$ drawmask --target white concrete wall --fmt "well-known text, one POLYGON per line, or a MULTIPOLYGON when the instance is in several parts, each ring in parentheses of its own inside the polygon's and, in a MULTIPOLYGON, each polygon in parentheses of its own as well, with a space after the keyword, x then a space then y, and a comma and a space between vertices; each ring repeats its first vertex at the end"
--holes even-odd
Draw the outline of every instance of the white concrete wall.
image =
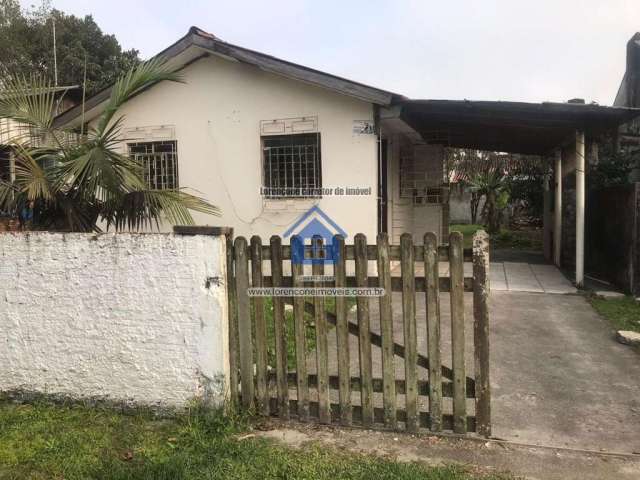
POLYGON ((313 116, 317 118, 321 141, 322 181, 324 187, 351 186, 372 187, 372 195, 361 197, 325 197, 318 201, 321 209, 326 213, 352 237, 360 231, 372 238, 376 235, 377 215, 376 191, 377 183, 377 137, 373 135, 357 135, 352 132, 353 120, 373 120, 373 105, 344 95, 262 71, 255 67, 212 56, 197 61, 181 71, 186 84, 163 82, 134 98, 119 112, 125 116, 123 131, 131 128, 168 126, 169 131, 173 130, 178 149, 180 186, 197 190, 210 201, 221 208, 223 215, 219 218, 195 214, 198 224, 233 226, 236 235, 261 235, 266 241, 272 234, 282 234, 299 216, 316 202, 311 200, 263 201, 259 191, 262 181, 262 157, 259 121, 313 116))
POLYGON ((228 379, 228 336, 224 237, 157 234, 91 234, 2 233, 0 240, 0 391, 22 391, 177 407, 185 406, 192 398, 215 404, 222 402, 228 379))

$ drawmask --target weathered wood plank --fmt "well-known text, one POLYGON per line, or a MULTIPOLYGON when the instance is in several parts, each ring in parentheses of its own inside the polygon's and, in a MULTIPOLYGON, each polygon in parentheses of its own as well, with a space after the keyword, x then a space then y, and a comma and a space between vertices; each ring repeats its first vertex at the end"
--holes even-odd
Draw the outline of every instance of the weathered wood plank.
MULTIPOLYGON (((426 292, 426 282, 424 276, 415 276, 415 291, 419 293, 426 292)), ((440 277, 438 281, 439 285, 439 289, 441 293, 446 293, 450 292, 450 277, 440 277)), ((392 276, 391 279, 392 292, 402 292, 402 281, 401 277, 392 276)), ((473 277, 464 277, 464 292, 473 292, 473 277)), ((369 277, 367 281, 367 287, 380 287, 378 277, 369 277)), ((346 278, 346 287, 357 287, 356 277, 350 276, 346 278)), ((271 276, 263 276, 263 286, 268 287, 273 286, 271 276)), ((292 278, 286 275, 283 279, 283 286, 288 287, 292 287, 292 278)), ((307 287, 313 287, 313 282, 306 281, 303 286, 307 287)))
MULTIPOLYGON (((423 428, 430 428, 430 418, 427 412, 420 412, 418 418, 419 426, 423 428)), ((383 408, 374 408, 374 423, 383 424, 384 413, 383 408)), ((352 406, 354 422, 361 422, 362 418, 362 407, 358 405, 352 406)), ((443 415, 443 428, 449 430, 453 430, 453 415, 443 415)), ((473 433, 476 429, 476 422, 473 416, 466 417, 466 430, 473 433)), ((330 404, 332 418, 337 422, 340 415, 340 406, 336 403, 330 404)), ((399 422, 406 422, 407 417, 406 410, 398 409, 396 414, 399 422)), ((318 406, 318 402, 310 402, 310 410, 313 416, 317 416, 318 406)), ((290 400, 291 409, 295 410, 297 404, 297 400, 290 400)), ((275 398, 271 400, 275 403, 275 398)))
MULTIPOLYGON (((370 332, 369 340, 372 345, 382 348, 382 343, 381 336, 374 332, 370 332)), ((394 342, 394 355, 401 358, 405 358, 405 349, 403 345, 394 342)), ((428 369, 430 364, 428 358, 418 353, 417 362, 417 366, 428 369)), ((445 365, 441 365, 441 376, 449 380, 453 379, 453 371, 445 365)), ((348 322, 349 334, 359 337, 359 328, 356 322, 348 322)), ((466 381, 466 387, 467 391, 475 391, 475 379, 467 376, 466 381)), ((304 306, 305 311, 310 315, 314 315, 314 308, 312 303, 306 302, 304 306)), ((330 312, 326 312, 327 319, 332 325, 336 325, 336 316, 330 312)), ((288 303, 291 303, 291 299, 285 298, 288 303)), ((475 398, 473 395, 469 398, 475 398)))
MULTIPOLYGON (((369 298, 363 297, 357 297, 357 318, 359 330, 359 348, 360 374, 362 383, 361 396, 361 400, 363 415, 362 421, 364 426, 368 426, 372 424, 373 420, 373 395, 371 382, 372 376, 372 358, 370 336, 370 319, 369 298)), ((357 234, 354 239, 355 255, 356 285, 362 287, 367 286, 368 272, 367 245, 366 237, 362 234, 357 234)))
POLYGON ((249 409, 253 408, 254 402, 254 384, 252 334, 252 329, 250 311, 250 300, 248 295, 249 281, 247 247, 247 243, 245 237, 237 237, 234 243, 235 269, 235 287, 237 302, 238 330, 241 382, 241 395, 243 407, 249 409))
POLYGON ((378 257, 377 261, 379 282, 380 286, 385 289, 385 294, 379 298, 379 303, 382 344, 382 366, 384 385, 383 397, 384 415, 385 426, 393 429, 397 428, 396 409, 396 392, 394 354, 393 348, 394 344, 391 290, 391 281, 389 251, 389 241, 387 233, 380 233, 377 238, 377 245, 378 257))
MULTIPOLYGON (((275 363, 278 406, 278 414, 280 418, 289 419, 288 383, 287 382, 287 357, 286 334, 284 311, 284 302, 283 297, 273 296, 273 311, 275 343, 275 363)), ((282 244, 279 236, 273 235, 270 240, 271 260, 271 273, 274 287, 282 286, 282 274, 283 268, 281 256, 282 244)))
MULTIPOLYGON (((438 251, 439 261, 445 262, 449 262, 449 248, 445 245, 438 245, 438 251)), ((400 245, 390 245, 389 250, 389 257, 391 261, 400 261, 400 245)), ((377 245, 369 245, 367 248, 367 256, 368 260, 377 260, 377 245)), ((346 253, 345 260, 355 260, 355 249, 354 245, 345 245, 346 253)), ((291 247, 283 244, 282 251, 282 256, 283 260, 291 260, 291 247)), ((414 245, 414 258, 419 259, 423 258, 423 246, 419 245, 414 245)), ((472 249, 466 248, 464 252, 465 261, 472 261, 472 249)), ((265 246, 263 249, 263 260, 269 260, 271 253, 269 247, 265 246)))
MULTIPOLYGON (((264 415, 269 415, 269 396, 266 379, 267 375, 267 337, 266 333, 267 329, 264 308, 264 297, 256 296, 253 299, 254 322, 255 340, 254 345, 256 357, 255 359, 256 367, 256 389, 257 411, 264 415)), ((263 287, 262 276, 262 244, 260 236, 254 235, 251 239, 251 253, 252 287, 263 287)))
MULTIPOLYGON (((443 381, 441 385, 442 398, 453 398, 453 383, 450 381, 443 381)), ((375 393, 384 393, 383 387, 384 381, 382 378, 372 378, 372 391, 375 393)), ((422 396, 429 396, 429 381, 418 380, 418 394, 422 396)), ((352 377, 347 379, 351 390, 357 392, 361 392, 361 384, 360 377, 352 377)), ((398 395, 404 395, 406 392, 406 385, 404 379, 395 379, 395 390, 398 395)), ((329 389, 338 390, 342 379, 335 375, 329 375, 329 389)), ((295 372, 289 372, 287 376, 288 382, 290 388, 295 388, 297 384, 297 376, 295 372)), ((309 387, 312 388, 317 388, 317 374, 308 374, 307 378, 309 387)), ((269 381, 274 382, 277 378, 275 372, 269 372, 268 377, 269 381)), ((475 395, 467 391, 467 399, 475 399, 475 395)))
POLYGON ((488 299, 490 291, 489 262, 489 237, 484 231, 477 231, 473 239, 473 264, 474 286, 473 300, 474 322, 474 350, 476 389, 476 408, 477 430, 478 434, 487 437, 491 437, 491 396, 489 364, 490 360, 489 337, 489 318, 488 299))
MULTIPOLYGON (((307 374, 306 357, 307 351, 306 332, 306 328, 304 316, 305 312, 305 301, 304 297, 293 297, 293 306, 295 337, 296 364, 297 380, 297 395, 298 401, 296 402, 298 417, 301 421, 307 421, 309 418, 309 389, 307 381, 307 374)), ((303 264, 291 262, 293 286, 299 287, 303 285, 302 277, 303 275, 303 264)), ((292 248, 302 248, 302 239, 296 235, 291 238, 291 244, 292 248)))
MULTIPOLYGON (((339 389, 340 419, 341 424, 347 426, 352 424, 351 403, 350 371, 349 334, 349 324, 347 316, 347 308, 346 299, 343 295, 335 297, 336 307, 335 323, 336 327, 338 363, 339 389)), ((336 235, 333 240, 337 257, 334 262, 335 287, 346 287, 346 269, 345 246, 344 238, 340 235, 336 235)))
MULTIPOLYGON (((328 330, 325 309, 325 297, 313 296, 314 314, 314 318, 316 337, 316 361, 318 376, 317 390, 319 407, 319 419, 321 423, 331 423, 331 418, 329 404, 330 405, 328 379, 328 330)), ((323 258, 314 260, 312 264, 312 276, 317 277, 324 276, 324 256, 323 258)), ((312 241, 319 245, 320 251, 323 247, 321 237, 316 237, 312 241)), ((320 287, 322 282, 316 281, 315 286, 320 287)))
POLYGON ((239 352, 236 295, 234 271, 234 254, 233 243, 230 237, 227 237, 226 242, 227 273, 226 278, 227 284, 229 327, 229 359, 230 375, 229 379, 230 383, 229 391, 231 407, 234 408, 238 405, 239 399, 239 352))
POLYGON ((463 237, 460 232, 451 232, 449 241, 450 251, 450 264, 451 290, 450 296, 451 308, 452 363, 453 371, 454 392, 453 409, 455 433, 466 433, 466 398, 465 389, 466 385, 465 376, 465 341, 464 308, 463 269, 463 259, 462 255, 463 237))
POLYGON ((438 279, 439 273, 437 247, 438 239, 435 233, 425 233, 424 240, 425 251, 424 260, 424 267, 426 282, 426 303, 428 358, 430 359, 429 369, 429 404, 430 424, 432 431, 440 431, 442 427, 442 393, 440 339, 440 321, 439 284, 438 279))
POLYGON ((406 233, 401 236, 401 273, 403 286, 402 295, 402 303, 405 349, 405 379, 406 383, 405 406, 407 416, 406 427, 408 431, 414 432, 418 429, 417 378, 417 342, 415 308, 414 252, 411 234, 406 233))

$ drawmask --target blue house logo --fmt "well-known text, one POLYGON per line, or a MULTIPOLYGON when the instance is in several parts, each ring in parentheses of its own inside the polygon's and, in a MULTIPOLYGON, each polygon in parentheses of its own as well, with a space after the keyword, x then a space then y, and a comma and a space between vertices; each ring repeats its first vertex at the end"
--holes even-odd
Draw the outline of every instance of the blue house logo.
POLYGON ((292 251, 291 256, 292 262, 297 264, 332 263, 338 259, 338 252, 337 245, 332 244, 334 235, 340 235, 345 239, 347 236, 346 232, 338 225, 324 212, 316 205, 303 214, 283 235, 284 238, 288 238, 294 235, 298 237, 299 241, 291 244, 292 251))

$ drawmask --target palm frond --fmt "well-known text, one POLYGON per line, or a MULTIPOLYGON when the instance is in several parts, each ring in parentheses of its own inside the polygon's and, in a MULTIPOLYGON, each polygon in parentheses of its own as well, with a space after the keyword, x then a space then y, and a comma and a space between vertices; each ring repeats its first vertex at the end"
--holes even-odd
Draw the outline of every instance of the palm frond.
POLYGON ((50 130, 54 114, 55 98, 55 90, 47 79, 39 75, 32 75, 31 77, 17 76, 10 77, 3 83, 0 92, 0 117, 12 120, 19 125, 25 125, 36 131, 37 135, 50 130))
POLYGON ((51 174, 52 172, 38 162, 32 153, 39 151, 28 149, 20 145, 15 145, 15 178, 14 185, 18 192, 23 193, 27 199, 33 201, 41 199, 47 202, 54 200, 56 190, 54 185, 55 181, 51 174))
POLYGON ((202 198, 188 193, 182 190, 158 190, 148 189, 130 192, 108 205, 105 204, 103 218, 109 227, 114 226, 118 231, 126 229, 134 230, 159 228, 162 222, 166 221, 172 224, 192 225, 194 221, 190 211, 196 211, 202 213, 219 216, 221 211, 202 198))

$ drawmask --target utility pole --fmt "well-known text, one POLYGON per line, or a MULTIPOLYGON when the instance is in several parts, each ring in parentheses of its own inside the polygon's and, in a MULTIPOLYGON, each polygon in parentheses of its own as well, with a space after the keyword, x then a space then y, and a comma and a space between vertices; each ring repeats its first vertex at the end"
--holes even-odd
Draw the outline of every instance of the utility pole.
POLYGON ((53 34, 53 48, 54 70, 54 86, 57 87, 58 85, 57 61, 56 42, 56 32, 55 17, 52 16, 53 34))

